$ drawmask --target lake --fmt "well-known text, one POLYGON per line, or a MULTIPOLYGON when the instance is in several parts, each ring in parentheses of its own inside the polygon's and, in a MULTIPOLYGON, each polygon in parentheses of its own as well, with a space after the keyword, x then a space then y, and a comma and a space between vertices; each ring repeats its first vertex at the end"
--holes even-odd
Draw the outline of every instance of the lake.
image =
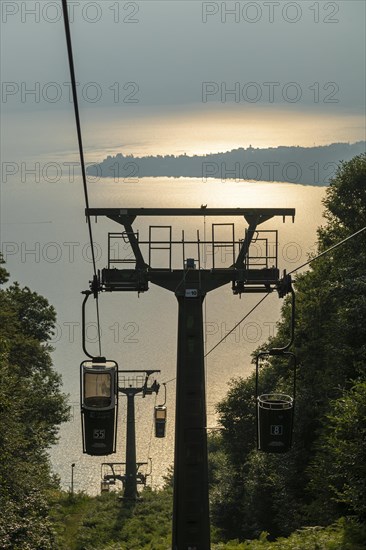
MULTIPOLYGON (((53 343, 53 359, 56 370, 62 374, 65 392, 69 394, 73 413, 72 420, 61 427, 59 444, 51 450, 53 469, 60 476, 64 489, 70 485, 71 464, 75 463, 74 477, 75 488, 95 495, 100 489, 100 465, 103 459, 83 455, 81 445, 79 401, 79 366, 84 357, 81 347, 81 291, 86 289, 93 274, 84 213, 84 199, 80 179, 63 177, 53 183, 40 178, 40 184, 29 178, 24 184, 13 178, 2 184, 1 200, 2 214, 1 236, 2 248, 12 279, 43 295, 55 306, 58 318, 53 343)), ((289 271, 304 263, 315 248, 317 227, 323 222, 321 201, 325 193, 325 188, 284 183, 244 182, 190 179, 145 178, 133 183, 117 183, 108 179, 89 183, 91 207, 199 207, 203 204, 213 207, 296 207, 295 222, 275 218, 263 224, 259 229, 279 229, 279 267, 289 271)), ((120 369, 160 369, 159 383, 174 379, 176 366, 177 304, 174 294, 150 284, 150 290, 139 297, 134 293, 107 293, 100 296, 103 354, 118 362, 120 369)), ((254 313, 206 358, 208 427, 216 427, 215 404, 225 396, 232 377, 247 376, 252 370, 250 353, 275 332, 282 302, 274 292, 254 313)), ((175 380, 167 383, 168 426, 166 439, 154 439, 152 418, 154 404, 163 401, 163 394, 136 399, 137 460, 143 462, 151 456, 153 468, 149 483, 157 488, 173 459, 175 380)), ((205 301, 205 329, 206 351, 210 350, 260 299, 260 295, 233 296, 230 284, 208 294, 205 301)), ((183 228, 187 239, 196 237, 196 229, 200 230, 200 238, 211 238, 211 224, 215 222, 235 223, 236 237, 243 236, 246 223, 241 219, 216 218, 171 219, 143 218, 136 220, 134 226, 146 239, 149 225, 172 225, 174 235, 180 235, 183 228)), ((120 226, 110 220, 100 219, 93 226, 98 268, 105 268, 107 261, 107 232, 119 232, 120 226)), ((120 396, 118 452, 105 460, 119 462, 124 461, 126 420, 125 397, 120 396)), ((95 308, 91 298, 87 313, 89 350, 96 354, 95 308)), ((224 263, 228 260, 224 258, 217 258, 224 263)))

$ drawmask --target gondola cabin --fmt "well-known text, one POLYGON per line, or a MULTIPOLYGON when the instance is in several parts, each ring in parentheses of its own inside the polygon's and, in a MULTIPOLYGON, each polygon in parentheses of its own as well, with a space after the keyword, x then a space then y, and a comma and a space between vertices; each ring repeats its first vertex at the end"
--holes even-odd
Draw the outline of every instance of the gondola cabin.
POLYGON ((105 358, 97 358, 90 361, 85 361, 81 364, 80 371, 81 393, 81 411, 83 446, 83 452, 93 456, 108 455, 116 452, 116 445, 118 402, 118 365, 113 361, 106 361, 105 358))
MULTIPOLYGON (((296 389, 296 375, 297 365, 296 356, 291 352, 287 351, 287 347, 283 348, 275 348, 268 351, 259 353, 256 358, 256 383, 255 387, 256 409, 257 431, 257 449, 267 453, 285 453, 291 450, 293 430, 296 389), (292 396, 287 394, 276 391, 261 393, 259 391, 260 380, 259 375, 259 367, 260 363, 263 359, 268 360, 269 357, 276 357, 277 361, 284 361, 287 371, 292 373, 293 377, 292 384, 292 396)), ((292 308, 294 310, 294 294, 292 308)))
POLYGON ((109 492, 110 488, 110 483, 108 481, 104 480, 102 480, 101 483, 101 493, 105 492, 109 492))
POLYGON ((154 410, 155 432, 155 437, 160 438, 166 437, 165 436, 166 430, 167 408, 166 406, 162 405, 157 405, 159 406, 155 406, 154 410))
POLYGON ((257 413, 258 425, 258 449, 268 453, 283 453, 289 451, 291 447, 293 424, 293 398, 287 395, 271 393, 273 394, 263 394, 257 398, 257 405, 258 409, 257 413))

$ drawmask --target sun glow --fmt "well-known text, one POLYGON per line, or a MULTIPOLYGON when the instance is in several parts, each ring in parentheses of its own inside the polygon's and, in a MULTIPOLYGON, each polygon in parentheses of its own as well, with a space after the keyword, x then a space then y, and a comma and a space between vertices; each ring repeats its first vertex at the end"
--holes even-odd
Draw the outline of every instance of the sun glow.
POLYGON ((155 114, 149 113, 142 113, 134 118, 121 116, 110 119, 105 112, 93 117, 85 127, 88 135, 87 142, 94 141, 96 136, 101 146, 88 151, 93 155, 92 161, 100 160, 109 154, 114 155, 119 152, 136 156, 154 155, 198 155, 228 151, 240 147, 247 148, 251 145, 255 148, 263 148, 283 146, 296 146, 309 147, 337 142, 354 142, 364 139, 364 130, 362 118, 355 115, 339 115, 310 112, 290 112, 284 110, 268 111, 264 109, 247 112, 231 107, 224 110, 220 106, 208 109, 204 114, 195 110, 155 114), (104 120, 102 124, 101 115, 104 120))
MULTIPOLYGON (((363 118, 355 115, 341 115, 296 111, 292 112, 266 109, 245 111, 234 107, 210 105, 204 112, 194 109, 172 109, 158 112, 145 108, 131 111, 103 108, 83 111, 83 138, 87 163, 99 163, 109 155, 113 156, 120 153, 137 157, 148 155, 198 155, 228 151, 242 147, 265 148, 283 146, 297 146, 309 147, 337 142, 355 142, 365 139, 363 118)), ((78 154, 75 145, 72 113, 54 112, 45 112, 12 115, 11 123, 6 116, 3 122, 7 132, 7 140, 3 158, 17 158, 18 152, 27 149, 29 158, 34 158, 61 162, 65 159, 78 161, 78 154), (60 130, 54 133, 48 131, 51 124, 60 130)))

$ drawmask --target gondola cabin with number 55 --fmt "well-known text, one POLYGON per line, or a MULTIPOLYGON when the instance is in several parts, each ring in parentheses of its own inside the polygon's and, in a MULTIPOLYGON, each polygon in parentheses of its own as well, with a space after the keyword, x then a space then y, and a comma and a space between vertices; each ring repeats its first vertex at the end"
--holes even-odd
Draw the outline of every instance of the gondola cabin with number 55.
POLYGON ((113 361, 106 361, 105 358, 99 357, 92 360, 82 362, 80 367, 81 401, 81 413, 83 448, 83 452, 93 456, 108 455, 116 452, 116 443, 118 408, 118 365, 113 361))

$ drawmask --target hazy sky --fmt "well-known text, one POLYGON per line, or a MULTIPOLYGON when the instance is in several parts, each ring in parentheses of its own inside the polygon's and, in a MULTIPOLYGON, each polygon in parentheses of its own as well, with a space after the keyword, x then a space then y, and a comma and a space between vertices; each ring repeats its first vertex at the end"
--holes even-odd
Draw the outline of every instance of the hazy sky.
MULTIPOLYGON (((69 0, 75 60, 84 130, 86 134, 97 125, 102 108, 108 107, 108 121, 127 120, 140 124, 148 116, 157 116, 172 120, 181 112, 192 121, 193 132, 210 120, 225 125, 228 137, 230 124, 248 121, 253 130, 256 119, 262 132, 264 121, 287 120, 288 125, 306 115, 325 124, 336 124, 335 141, 344 133, 344 140, 362 139, 364 134, 365 68, 365 3, 361 0, 323 1, 317 2, 302 0, 297 2, 277 1, 231 2, 169 1, 69 0)), ((66 50, 60 0, 20 1, 2 1, 2 36, 1 40, 2 108, 4 113, 26 113, 42 110, 72 113, 66 50)), ((298 129, 296 143, 301 142, 301 128, 298 129)), ((288 132, 286 124, 282 133, 288 132)))

